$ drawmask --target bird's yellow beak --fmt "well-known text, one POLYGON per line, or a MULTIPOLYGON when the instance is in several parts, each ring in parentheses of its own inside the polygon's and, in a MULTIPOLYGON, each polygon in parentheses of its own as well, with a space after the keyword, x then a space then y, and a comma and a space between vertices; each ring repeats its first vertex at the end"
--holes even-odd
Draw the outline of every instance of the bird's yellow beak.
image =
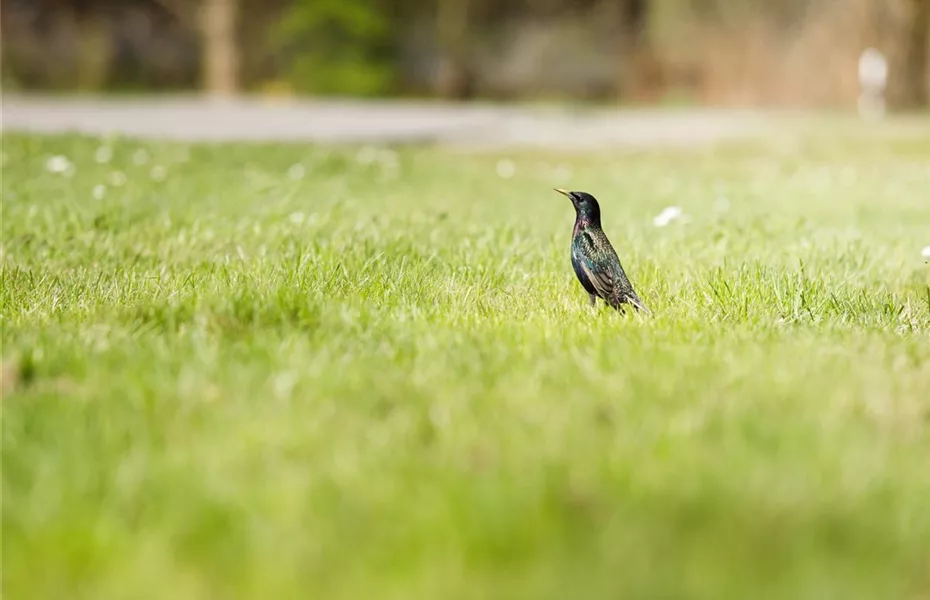
POLYGON ((556 188, 554 188, 555 191, 566 196, 566 197, 570 197, 570 192, 567 190, 556 188))

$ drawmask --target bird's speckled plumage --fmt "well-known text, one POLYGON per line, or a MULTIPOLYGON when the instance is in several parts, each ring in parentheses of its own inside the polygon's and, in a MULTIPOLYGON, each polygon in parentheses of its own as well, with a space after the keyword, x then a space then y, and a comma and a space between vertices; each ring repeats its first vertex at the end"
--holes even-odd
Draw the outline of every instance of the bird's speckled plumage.
POLYGON ((601 226, 600 208, 596 199, 588 193, 563 190, 555 190, 565 195, 572 201, 576 211, 571 247, 571 259, 574 270, 580 282, 589 295, 592 306, 599 297, 608 305, 623 312, 623 304, 630 304, 638 310, 649 312, 635 292, 622 266, 616 253, 601 226))

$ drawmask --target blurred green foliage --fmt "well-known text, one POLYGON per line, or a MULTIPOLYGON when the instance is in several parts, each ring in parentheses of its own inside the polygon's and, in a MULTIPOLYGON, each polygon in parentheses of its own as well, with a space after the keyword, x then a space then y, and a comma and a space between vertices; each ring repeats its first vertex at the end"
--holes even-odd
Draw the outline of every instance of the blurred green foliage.
POLYGON ((377 95, 390 91, 394 82, 394 66, 389 53, 393 31, 390 20, 377 5, 369 0, 298 0, 289 7, 271 30, 270 45, 279 47, 285 56, 285 75, 297 91, 312 93, 346 93, 356 95, 377 95))

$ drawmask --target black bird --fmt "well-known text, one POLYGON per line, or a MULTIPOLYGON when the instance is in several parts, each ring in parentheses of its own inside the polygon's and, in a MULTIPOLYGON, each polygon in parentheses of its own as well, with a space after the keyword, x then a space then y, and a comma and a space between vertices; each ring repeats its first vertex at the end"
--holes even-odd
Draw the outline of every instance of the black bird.
POLYGON ((592 307, 599 296, 606 304, 624 313, 624 304, 629 304, 638 310, 650 313, 635 292, 610 242, 602 229, 600 208, 596 198, 585 192, 555 189, 572 201, 576 213, 571 246, 571 261, 577 277, 589 295, 592 307))

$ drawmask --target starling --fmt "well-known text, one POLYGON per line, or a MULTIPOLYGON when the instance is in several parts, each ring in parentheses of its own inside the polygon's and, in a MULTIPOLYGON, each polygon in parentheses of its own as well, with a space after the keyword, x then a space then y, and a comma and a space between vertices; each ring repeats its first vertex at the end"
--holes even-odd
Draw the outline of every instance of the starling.
POLYGON ((592 307, 599 296, 606 304, 624 313, 623 304, 629 304, 639 311, 650 312, 638 297, 622 267, 618 257, 610 242, 602 229, 600 208, 596 199, 591 195, 584 192, 556 189, 556 191, 568 197, 572 202, 576 212, 571 247, 571 259, 574 270, 580 282, 589 295, 592 307))

